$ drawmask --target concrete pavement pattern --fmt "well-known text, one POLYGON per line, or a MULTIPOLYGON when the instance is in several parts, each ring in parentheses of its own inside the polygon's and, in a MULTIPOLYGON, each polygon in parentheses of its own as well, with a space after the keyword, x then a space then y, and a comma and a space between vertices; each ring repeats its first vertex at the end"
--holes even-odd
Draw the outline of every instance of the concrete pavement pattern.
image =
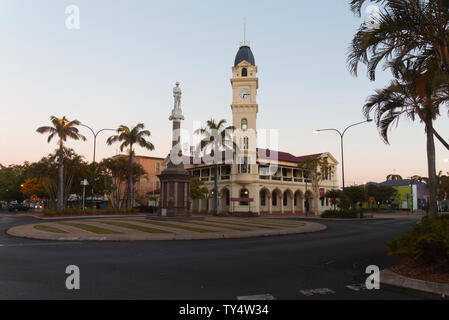
POLYGON ((315 222, 311 222, 264 218, 243 218, 209 217, 203 219, 177 220, 159 220, 134 217, 130 218, 99 218, 39 223, 13 227, 6 232, 10 235, 23 238, 66 241, 133 241, 156 240, 189 240, 235 238, 244 238, 305 233, 325 230, 326 226, 315 222))

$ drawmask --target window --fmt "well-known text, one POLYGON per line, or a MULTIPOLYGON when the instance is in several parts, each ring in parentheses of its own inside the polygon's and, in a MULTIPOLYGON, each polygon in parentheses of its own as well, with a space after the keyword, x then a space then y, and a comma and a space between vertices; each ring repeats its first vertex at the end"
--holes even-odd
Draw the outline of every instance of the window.
POLYGON ((239 173, 250 173, 250 165, 248 159, 248 157, 242 157, 244 158, 240 160, 240 164, 238 165, 239 171, 239 173))
POLYGON ((247 77, 248 72, 247 69, 248 68, 243 68, 242 71, 242 77, 247 77))
POLYGON ((156 163, 156 173, 159 173, 160 171, 160 163, 158 163, 160 162, 156 163))
POLYGON ((247 119, 242 119, 241 122, 241 126, 242 130, 245 130, 243 131, 247 130, 248 126, 248 123, 247 119))
POLYGON ((288 195, 286 191, 283 196, 283 205, 286 206, 287 206, 288 202, 288 195))

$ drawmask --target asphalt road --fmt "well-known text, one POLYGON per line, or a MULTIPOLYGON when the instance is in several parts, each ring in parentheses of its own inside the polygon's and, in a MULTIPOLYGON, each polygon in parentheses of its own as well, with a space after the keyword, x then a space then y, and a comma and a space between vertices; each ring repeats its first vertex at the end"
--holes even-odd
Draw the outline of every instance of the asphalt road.
POLYGON ((398 236, 417 222, 413 220, 335 221, 322 222, 329 227, 326 231, 310 234, 244 239, 152 242, 53 242, 13 238, 4 232, 12 226, 37 222, 31 218, 18 218, 6 213, 0 213, 0 299, 160 299, 164 300, 189 299, 217 299, 234 300, 242 296, 268 294, 279 300, 286 299, 433 299, 438 297, 418 292, 383 286, 378 290, 353 290, 345 286, 364 283, 366 278, 365 270, 368 265, 377 265, 382 269, 398 263, 398 258, 387 256, 385 244, 388 239, 398 236), (65 288, 66 277, 65 270, 68 265, 78 265, 81 273, 81 290, 70 291, 65 288), (327 294, 304 295, 301 290, 327 288, 327 294))

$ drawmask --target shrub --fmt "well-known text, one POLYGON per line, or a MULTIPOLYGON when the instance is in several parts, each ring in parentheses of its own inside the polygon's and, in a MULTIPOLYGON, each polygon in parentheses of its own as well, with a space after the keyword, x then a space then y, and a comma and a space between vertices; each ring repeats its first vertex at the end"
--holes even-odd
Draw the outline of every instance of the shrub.
POLYGON ((445 218, 431 217, 424 217, 421 222, 405 233, 398 238, 389 241, 388 246, 389 254, 410 258, 416 262, 423 265, 431 265, 440 269, 449 270, 449 219, 445 218))
POLYGON ((85 208, 84 212, 81 208, 78 207, 74 208, 66 208, 61 212, 51 209, 44 209, 43 212, 44 216, 50 217, 65 216, 72 216, 95 215, 113 215, 117 214, 118 215, 133 214, 139 211, 135 208, 131 209, 121 208, 123 209, 110 208, 99 210, 97 209, 85 208))
POLYGON ((348 218, 346 219, 357 218, 358 216, 357 211, 355 210, 325 210, 321 215, 322 218, 348 218))

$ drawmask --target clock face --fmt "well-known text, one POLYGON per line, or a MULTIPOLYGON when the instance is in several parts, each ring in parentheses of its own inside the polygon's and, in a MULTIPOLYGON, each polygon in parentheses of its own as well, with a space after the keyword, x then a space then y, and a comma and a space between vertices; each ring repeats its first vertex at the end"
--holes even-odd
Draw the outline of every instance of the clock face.
POLYGON ((250 94, 249 90, 245 89, 241 89, 243 90, 240 90, 239 95, 240 99, 244 100, 248 100, 250 98, 250 94))

